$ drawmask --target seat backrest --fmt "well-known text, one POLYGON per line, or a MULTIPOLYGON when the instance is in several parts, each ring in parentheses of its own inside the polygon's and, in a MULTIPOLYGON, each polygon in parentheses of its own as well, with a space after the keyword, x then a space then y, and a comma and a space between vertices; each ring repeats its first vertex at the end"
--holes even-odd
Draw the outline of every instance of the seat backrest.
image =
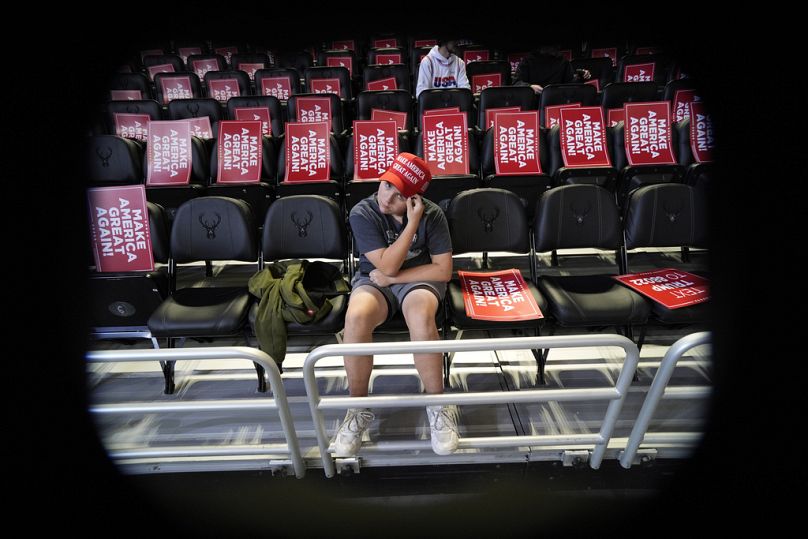
POLYGON ((466 65, 466 73, 473 92, 474 88, 473 77, 478 75, 499 74, 501 77, 501 86, 509 86, 511 83, 511 71, 510 64, 505 61, 477 61, 466 65))
POLYGON ((144 100, 120 101, 110 101, 105 105, 106 113, 106 126, 108 134, 115 134, 115 114, 133 114, 148 115, 150 120, 157 121, 162 119, 162 110, 159 104, 155 101, 150 99, 144 100))
POLYGON ((94 184, 112 185, 135 184, 143 183, 144 176, 142 147, 135 141, 114 135, 99 135, 88 138, 86 145, 85 172, 88 181, 94 184))
MULTIPOLYGON (((264 136, 262 139, 262 162, 261 181, 268 182, 274 184, 277 176, 277 158, 275 146, 269 137, 264 136)), ((210 167, 210 175, 211 183, 215 183, 218 178, 218 139, 213 139, 211 142, 210 167)))
POLYGON ((656 247, 706 246, 706 202, 697 190, 690 186, 677 183, 666 183, 645 186, 633 191, 628 198, 624 225, 626 248, 656 247))
POLYGON ((528 222, 524 207, 518 196, 507 190, 492 188, 480 188, 460 192, 452 199, 447 210, 447 216, 452 242, 452 250, 454 254, 474 252, 502 251, 524 253, 530 251, 528 222))
POLYGON ((486 111, 491 108, 518 107, 523 111, 536 110, 537 106, 537 101, 536 96, 531 88, 524 86, 503 86, 484 89, 479 95, 478 114, 477 126, 484 131, 486 130, 486 111))
POLYGON ((199 98, 197 99, 179 99, 171 101, 168 105, 167 109, 169 120, 179 120, 193 118, 200 118, 208 116, 211 124, 212 134, 216 136, 218 123, 222 118, 222 111, 220 105, 215 99, 209 98, 199 98))
POLYGON ((163 87, 163 83, 164 79, 168 86, 171 86, 174 79, 187 77, 190 82, 190 87, 192 98, 198 98, 202 97, 202 92, 200 80, 194 72, 180 72, 178 73, 159 73, 154 76, 155 92, 155 98, 158 103, 162 105, 166 104, 166 96, 164 96, 163 87))
POLYGON ((358 77, 361 73, 358 59, 356 53, 351 50, 327 50, 323 51, 320 51, 318 55, 318 66, 333 67, 328 65, 328 58, 341 57, 349 57, 351 61, 350 77, 358 77))
MULTIPOLYGON (((207 185, 209 180, 210 160, 209 149, 204 139, 191 135, 191 172, 190 183, 196 184, 207 185)), ((144 182, 148 175, 148 141, 144 146, 142 158, 142 165, 144 182)))
POLYGON ((332 117, 331 122, 331 131, 338 134, 343 132, 345 128, 342 112, 342 106, 340 97, 335 94, 313 94, 307 93, 290 96, 287 106, 288 122, 298 122, 297 105, 298 99, 307 97, 328 98, 330 103, 332 117))
POLYGON ((395 78, 397 89, 412 94, 411 81, 407 67, 403 64, 391 64, 389 65, 372 65, 366 66, 363 70, 363 87, 367 90, 367 84, 373 81, 391 78, 395 78))
POLYGON ((262 247, 265 260, 275 260, 291 258, 312 258, 345 259, 348 254, 348 245, 345 221, 339 206, 333 199, 318 195, 294 195, 280 198, 270 205, 264 223, 262 237, 262 247))
POLYGON ((573 70, 584 69, 589 70, 591 74, 591 80, 599 80, 601 90, 608 84, 615 82, 615 78, 614 67, 610 58, 603 57, 601 58, 577 58, 572 60, 571 63, 573 70))
POLYGON ((413 126, 412 95, 405 90, 388 90, 386 91, 366 91, 360 92, 357 98, 356 115, 356 120, 372 120, 372 109, 380 109, 407 113, 407 121, 406 125, 407 131, 411 131, 413 126))
MULTIPOLYGON (((625 127, 624 122, 620 122, 612 128, 607 128, 607 135, 611 140, 611 154, 613 167, 618 170, 621 170, 629 165, 625 145, 625 127), (611 133, 609 133, 608 129, 611 129, 611 133)), ((675 128, 671 128, 671 146, 675 160, 678 163, 677 153, 679 149, 679 131, 675 128)))
POLYGON ((379 55, 392 55, 399 54, 401 62, 395 62, 405 65, 408 59, 408 56, 405 48, 401 47, 381 48, 373 48, 373 47, 368 50, 367 57, 367 61, 368 65, 393 65, 386 61, 381 62, 377 59, 379 55))
MULTIPOLYGON (((345 177, 345 166, 343 160, 343 156, 339 148, 339 144, 333 134, 330 137, 330 180, 339 181, 345 177)), ((278 182, 285 181, 286 165, 286 151, 287 137, 283 136, 280 146, 278 150, 278 159, 277 172, 278 182)))
MULTIPOLYGON (((468 139, 468 152, 469 174, 479 176, 480 168, 480 159, 478 147, 478 139, 470 128, 467 133, 468 139)), ((414 147, 414 153, 418 156, 422 158, 424 157, 423 144, 423 133, 416 136, 413 144, 410 145, 414 147)))
POLYGON ((151 99, 153 96, 151 85, 147 77, 141 73, 116 73, 112 75, 109 84, 109 90, 135 90, 140 91, 143 99, 151 99))
POLYGON ((628 83, 620 82, 616 82, 608 85, 602 89, 601 102, 604 112, 609 109, 621 109, 626 102, 651 102, 657 100, 657 84, 654 82, 634 82, 628 83))
MULTIPOLYGON (((557 170, 565 166, 563 159, 561 147, 561 130, 560 126, 555 126, 547 131, 546 138, 549 159, 548 168, 544 171, 550 175, 554 175, 557 170)), ((614 128, 607 126, 605 128, 606 135, 605 138, 608 154, 613 168, 615 168, 615 145, 613 140, 614 136, 614 128)), ((544 160, 541 165, 544 166, 544 160)))
POLYGON ((171 251, 174 259, 178 264, 201 260, 234 260, 252 262, 257 260, 257 233, 254 217, 247 202, 226 197, 206 196, 189 200, 180 205, 176 212, 171 231, 171 251))
POLYGON ((276 68, 264 69, 256 71, 254 78, 256 95, 262 95, 262 83, 263 79, 276 78, 285 78, 289 81, 291 92, 290 96, 301 92, 300 75, 296 69, 287 67, 276 68))
POLYGON ((206 94, 207 97, 214 97, 210 85, 210 81, 215 80, 226 80, 233 79, 237 81, 239 89, 239 95, 249 95, 252 93, 250 83, 250 79, 246 72, 237 70, 231 70, 229 71, 210 71, 206 73, 204 77, 205 85, 207 89, 206 94))
MULTIPOLYGON (((483 179, 484 177, 496 174, 496 168, 494 154, 494 140, 495 134, 493 129, 488 129, 483 138, 481 158, 482 170, 483 179)), ((539 152, 539 158, 541 165, 541 170, 546 174, 550 164, 550 154, 547 142, 547 134, 548 130, 544 128, 540 128, 538 136, 539 152)))
POLYGON ((231 65, 233 70, 241 70, 241 64, 262 64, 262 69, 271 67, 271 64, 267 54, 254 52, 252 53, 238 53, 231 56, 231 65))
POLYGON ((663 100, 670 101, 672 102, 675 98, 677 90, 695 90, 695 86, 691 79, 684 78, 684 79, 673 80, 667 83, 665 86, 663 94, 663 100))
POLYGON ((473 108, 474 98, 470 89, 462 88, 452 88, 450 89, 431 89, 423 90, 418 97, 418 103, 416 115, 416 125, 420 128, 421 116, 425 110, 453 107, 459 107, 460 112, 466 112, 468 117, 467 122, 468 127, 474 126, 473 108))
MULTIPOLYGON (((348 139, 346 150, 344 155, 345 175, 346 182, 353 180, 354 174, 354 135, 351 135, 348 139)), ((410 143, 410 139, 399 131, 398 140, 399 153, 404 152, 411 152, 410 143)))
POLYGON ((167 263, 169 258, 169 236, 170 226, 168 214, 161 205, 147 201, 147 207, 149 215, 150 231, 153 258, 155 262, 163 263, 167 263))
POLYGON ((549 84, 545 86, 540 96, 540 102, 539 106, 540 114, 540 125, 545 126, 545 108, 551 106, 562 105, 572 103, 580 103, 582 107, 591 106, 598 106, 597 90, 594 86, 580 83, 571 83, 569 84, 549 84))
POLYGON ((219 54, 202 54, 200 55, 189 55, 186 61, 187 71, 193 72, 202 80, 206 72, 200 64, 206 64, 214 61, 216 66, 216 71, 222 71, 227 69, 227 63, 224 57, 219 54))
POLYGON ((543 252, 559 249, 574 248, 593 248, 615 250, 620 246, 620 229, 618 212, 613 194, 601 186, 577 184, 559 186, 544 192, 537 202, 534 221, 534 234, 536 251, 543 252))
POLYGON ((298 73, 302 73, 307 67, 311 67, 313 64, 313 59, 310 53, 306 51, 281 51, 278 55, 277 59, 279 68, 289 68, 293 69, 298 73))
POLYGON ((240 108, 247 108, 264 107, 269 108, 271 129, 273 137, 279 137, 283 135, 285 125, 283 121, 282 110, 280 102, 275 96, 269 96, 251 95, 249 96, 243 96, 233 97, 229 99, 226 106, 227 112, 227 117, 232 120, 236 120, 235 113, 235 109, 240 108))
MULTIPOLYGON (((188 67, 187 59, 194 54, 204 54, 209 52, 206 44, 201 41, 187 41, 183 40, 181 41, 175 41, 173 49, 176 53, 186 64, 188 67)), ((192 70, 189 67, 188 70, 192 70)))
POLYGON ((311 83, 312 79, 339 79, 340 91, 339 96, 341 99, 348 100, 352 99, 351 77, 347 68, 339 67, 333 67, 319 66, 306 68, 303 73, 307 91, 309 93, 313 93, 311 83))
POLYGON ((145 68, 153 66, 163 65, 167 64, 172 66, 175 72, 180 72, 186 70, 185 64, 179 56, 174 54, 163 54, 161 55, 147 55, 143 57, 143 64, 145 68))

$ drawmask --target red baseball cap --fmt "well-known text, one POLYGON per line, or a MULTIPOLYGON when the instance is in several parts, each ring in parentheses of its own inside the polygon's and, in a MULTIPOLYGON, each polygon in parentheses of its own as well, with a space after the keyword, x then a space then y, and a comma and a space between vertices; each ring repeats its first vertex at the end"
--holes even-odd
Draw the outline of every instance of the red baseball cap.
POLYGON ((387 181, 396 187, 403 197, 408 197, 425 192, 431 180, 431 173, 425 161, 421 158, 411 153, 404 152, 398 155, 391 166, 380 176, 380 180, 387 181))

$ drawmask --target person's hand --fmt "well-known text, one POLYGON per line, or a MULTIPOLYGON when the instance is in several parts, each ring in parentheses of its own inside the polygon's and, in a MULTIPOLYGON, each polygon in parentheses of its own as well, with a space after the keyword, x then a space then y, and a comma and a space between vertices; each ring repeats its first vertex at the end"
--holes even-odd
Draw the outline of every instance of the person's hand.
POLYGON ((534 91, 536 94, 540 94, 543 90, 543 87, 539 85, 535 84, 530 86, 534 91))
POLYGON ((591 73, 589 70, 585 69, 583 71, 583 78, 584 80, 588 80, 591 79, 591 73))
POLYGON ((371 281, 375 284, 379 286, 386 287, 391 285, 389 284, 393 284, 392 279, 378 269, 375 269, 370 272, 369 277, 371 281))
POLYGON ((410 197, 406 201, 408 223, 418 223, 425 210, 422 198, 418 195, 414 195, 410 197))

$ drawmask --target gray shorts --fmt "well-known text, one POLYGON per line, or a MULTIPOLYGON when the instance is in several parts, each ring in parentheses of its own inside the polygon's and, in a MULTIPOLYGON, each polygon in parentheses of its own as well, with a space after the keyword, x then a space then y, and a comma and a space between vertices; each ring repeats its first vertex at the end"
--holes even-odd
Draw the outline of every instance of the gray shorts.
POLYGON ((387 301, 388 309, 387 321, 391 320, 400 309, 406 295, 410 292, 417 289, 427 289, 434 293, 438 300, 439 306, 445 295, 447 283, 438 281, 425 281, 391 285, 388 287, 382 287, 372 282, 367 274, 356 273, 351 282, 352 289, 367 285, 375 288, 380 291, 387 301))

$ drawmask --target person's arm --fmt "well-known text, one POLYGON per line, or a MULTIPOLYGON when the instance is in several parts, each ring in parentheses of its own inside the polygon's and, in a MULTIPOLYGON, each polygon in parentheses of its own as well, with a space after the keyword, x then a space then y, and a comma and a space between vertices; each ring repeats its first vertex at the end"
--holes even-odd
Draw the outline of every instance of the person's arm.
POLYGON ((422 60, 419 67, 418 79, 416 87, 416 99, 423 90, 431 88, 432 68, 430 60, 428 56, 425 56, 422 60))
POLYGON ((378 249, 365 253, 366 258, 372 263, 375 268, 388 276, 394 276, 398 274, 402 264, 406 259, 407 254, 417 230, 425 209, 422 199, 418 194, 407 199, 407 214, 408 222, 397 238, 389 247, 378 249))
POLYGON ((453 266, 452 252, 448 252, 435 255, 431 255, 431 263, 417 266, 402 270, 393 276, 386 275, 377 269, 371 272, 370 277, 371 281, 381 286, 388 286, 392 284, 398 284, 425 281, 432 281, 447 282, 451 279, 453 266))
POLYGON ((458 64, 458 68, 457 87, 462 88, 470 89, 470 84, 467 76, 465 64, 463 60, 458 57, 457 60, 458 64))

